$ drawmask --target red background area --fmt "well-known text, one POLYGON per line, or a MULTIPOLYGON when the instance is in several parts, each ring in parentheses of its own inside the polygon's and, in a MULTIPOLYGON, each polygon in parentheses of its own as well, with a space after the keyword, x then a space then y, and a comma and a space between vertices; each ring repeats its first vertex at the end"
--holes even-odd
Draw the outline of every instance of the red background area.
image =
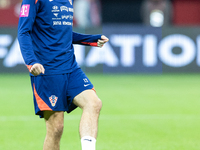
POLYGON ((0 26, 5 26, 3 27, 7 26, 5 27, 12 26, 17 26, 18 24, 19 17, 15 15, 15 7, 18 3, 19 4, 20 1, 18 0, 12 1, 14 0, 12 0, 10 6, 7 8, 1 8, 0 11, 0 26))
POLYGON ((173 19, 174 17, 174 24, 177 25, 200 25, 200 0, 174 0, 173 4, 174 10, 173 19))
MULTIPOLYGON (((174 25, 192 25, 200 25, 200 0, 173 0, 173 21, 174 25)), ((15 15, 15 5, 21 0, 15 0, 10 1, 12 2, 9 8, 4 9, 0 9, 0 26, 3 27, 10 27, 15 26, 17 27, 19 18, 15 15)))

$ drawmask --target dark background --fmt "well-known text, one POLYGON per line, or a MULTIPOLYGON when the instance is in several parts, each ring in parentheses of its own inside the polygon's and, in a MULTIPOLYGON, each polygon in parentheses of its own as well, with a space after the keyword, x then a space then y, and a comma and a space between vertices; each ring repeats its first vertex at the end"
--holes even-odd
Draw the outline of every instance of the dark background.
MULTIPOLYGON (((101 0, 102 6, 102 19, 103 23, 128 23, 141 24, 142 22, 140 8, 141 10, 141 5, 143 1, 144 0, 101 0)), ((173 25, 177 25, 181 26, 186 25, 188 26, 195 25, 195 26, 200 25, 200 0, 170 0, 172 4, 173 20, 173 25)))
POLYGON ((140 14, 140 9, 142 1, 140 0, 102 0, 102 7, 103 7, 102 11, 102 15, 103 23, 122 23, 142 23, 142 22, 140 14))

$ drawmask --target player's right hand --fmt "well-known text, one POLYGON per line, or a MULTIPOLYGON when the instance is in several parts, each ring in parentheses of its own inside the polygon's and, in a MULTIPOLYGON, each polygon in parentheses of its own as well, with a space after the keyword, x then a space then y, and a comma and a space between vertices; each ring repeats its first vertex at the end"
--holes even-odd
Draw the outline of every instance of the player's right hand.
POLYGON ((34 75, 35 76, 36 76, 42 73, 43 75, 45 71, 45 70, 43 66, 44 65, 42 65, 38 63, 37 63, 33 65, 30 70, 30 73, 34 75))

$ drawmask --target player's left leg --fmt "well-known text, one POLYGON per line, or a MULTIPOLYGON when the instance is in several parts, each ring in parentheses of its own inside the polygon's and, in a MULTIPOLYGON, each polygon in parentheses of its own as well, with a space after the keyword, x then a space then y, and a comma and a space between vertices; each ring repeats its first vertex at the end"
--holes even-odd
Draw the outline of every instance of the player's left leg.
POLYGON ((97 136, 98 126, 98 120, 100 112, 102 106, 102 102, 101 101, 96 94, 94 90, 90 89, 92 90, 86 90, 82 92, 75 97, 73 101, 73 103, 79 107, 83 110, 81 119, 80 124, 79 130, 82 144, 82 150, 88 149, 91 150, 95 150, 95 145, 97 136))

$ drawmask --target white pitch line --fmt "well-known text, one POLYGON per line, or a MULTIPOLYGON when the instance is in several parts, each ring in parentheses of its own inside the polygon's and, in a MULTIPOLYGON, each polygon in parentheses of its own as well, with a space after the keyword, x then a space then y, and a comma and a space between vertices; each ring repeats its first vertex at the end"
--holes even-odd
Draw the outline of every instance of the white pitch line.
MULTIPOLYGON (((126 114, 119 115, 115 114, 117 115, 100 115, 100 120, 112 121, 113 120, 148 120, 168 120, 179 120, 177 119, 185 120, 189 120, 193 119, 197 120, 200 119, 200 115, 194 115, 174 114, 136 114, 132 115, 130 114, 126 115, 126 114)), ((34 116, 0 116, 0 122, 17 121, 43 121, 43 119, 41 119, 37 116, 33 115, 34 116)), ((79 115, 65 115, 65 120, 80 120, 81 114, 79 115)))

